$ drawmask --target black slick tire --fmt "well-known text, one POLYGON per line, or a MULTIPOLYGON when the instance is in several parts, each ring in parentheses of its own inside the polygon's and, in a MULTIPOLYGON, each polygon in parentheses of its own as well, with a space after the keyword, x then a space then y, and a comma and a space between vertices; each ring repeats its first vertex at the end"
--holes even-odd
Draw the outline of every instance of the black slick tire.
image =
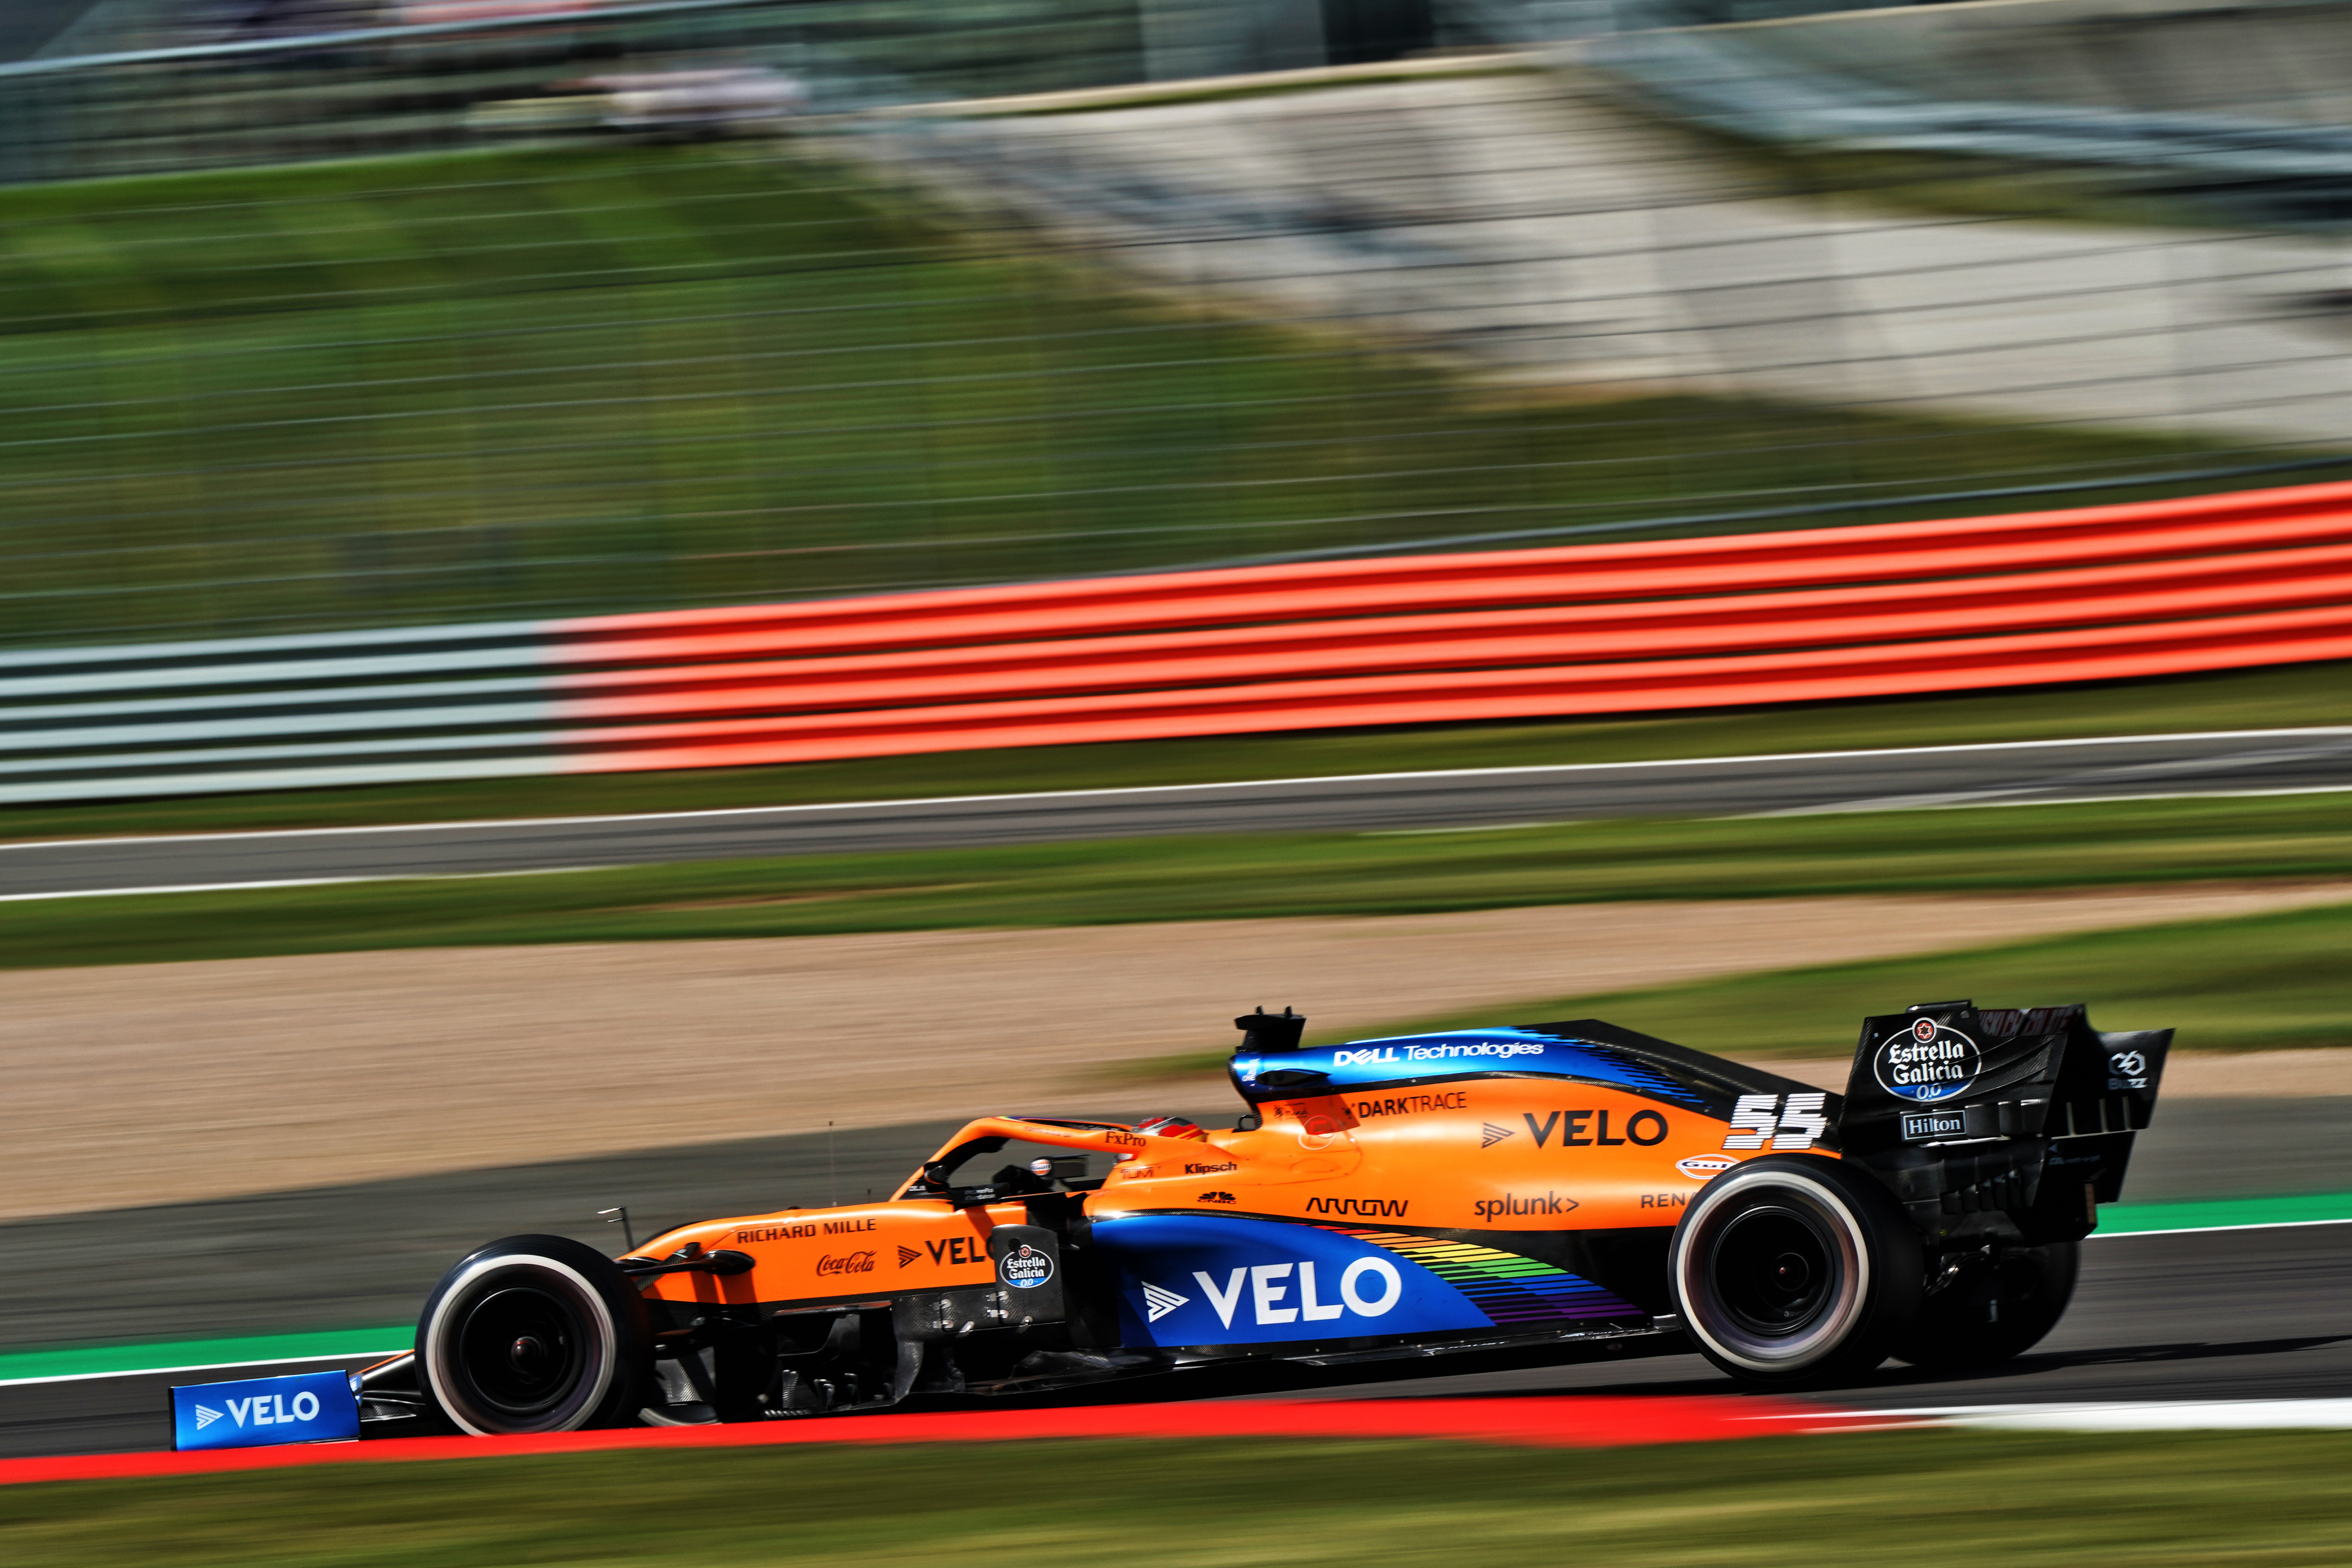
POLYGON ((1669 1280, 1678 1311, 1696 1347, 1719 1368, 1748 1384, 1783 1388, 1833 1384, 1861 1377, 1884 1361, 1917 1309, 1922 1287, 1919 1237, 1890 1193, 1869 1174, 1817 1154, 1775 1154, 1749 1160, 1714 1178, 1694 1197, 1675 1228, 1669 1250, 1669 1280))
POLYGON ((561 1431, 626 1424, 646 1403, 652 1362, 650 1314, 633 1281, 600 1252, 567 1237, 524 1234, 488 1244, 458 1262, 428 1297, 419 1320, 415 1353, 420 1383, 459 1430, 479 1436, 561 1431))
POLYGON ((1925 1298, 1912 1321, 1893 1342, 1892 1354, 1924 1371, 1954 1372, 1993 1365, 2023 1353, 2050 1331, 2069 1305, 2079 1270, 2079 1242, 2068 1242, 2001 1249, 1989 1258, 1968 1258, 1950 1280, 1925 1298))

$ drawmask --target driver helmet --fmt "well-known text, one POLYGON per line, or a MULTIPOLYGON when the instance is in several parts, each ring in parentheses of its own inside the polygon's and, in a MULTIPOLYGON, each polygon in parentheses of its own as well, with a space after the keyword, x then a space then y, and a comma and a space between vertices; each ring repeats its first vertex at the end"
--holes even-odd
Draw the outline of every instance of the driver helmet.
POLYGON ((1198 1124, 1180 1116, 1160 1115, 1149 1118, 1137 1124, 1133 1131, 1143 1135, 1169 1138, 1206 1141, 1207 1133, 1198 1124))

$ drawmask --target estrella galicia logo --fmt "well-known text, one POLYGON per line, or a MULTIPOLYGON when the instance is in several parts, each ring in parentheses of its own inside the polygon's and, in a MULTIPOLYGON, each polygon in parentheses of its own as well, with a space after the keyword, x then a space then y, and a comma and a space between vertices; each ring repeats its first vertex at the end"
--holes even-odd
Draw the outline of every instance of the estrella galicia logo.
POLYGON ((1901 1032, 1884 1041, 1874 1055, 1874 1068, 1879 1083, 1892 1094, 1921 1104, 1954 1099, 1972 1088, 1982 1069, 1982 1050, 1972 1038, 1937 1019, 1920 1016, 1901 1032))
POLYGON ((1010 1287, 1024 1289, 1037 1288, 1051 1280, 1055 1272, 1054 1261, 1049 1254, 1026 1242, 1004 1255, 1000 1261, 998 1274, 1003 1283, 1010 1287))
POLYGON ((1219 1190, 1211 1190, 1200 1194, 1196 1201, 1204 1204, 1232 1205, 1236 1201, 1234 1195, 1229 1192, 1219 1190))

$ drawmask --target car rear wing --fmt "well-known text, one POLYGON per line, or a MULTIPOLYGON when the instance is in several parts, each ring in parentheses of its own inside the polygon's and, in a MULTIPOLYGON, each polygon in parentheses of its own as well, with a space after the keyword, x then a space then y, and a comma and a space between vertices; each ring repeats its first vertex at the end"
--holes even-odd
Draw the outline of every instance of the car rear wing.
POLYGON ((1966 1000, 1922 1005, 1864 1021, 1838 1118, 1836 1141, 1844 1154, 1881 1173, 1933 1239, 2000 1238, 2001 1226, 1985 1216, 2004 1215, 2028 1242, 2073 1239, 2095 1226, 2095 1205, 2118 1201, 2135 1133, 2149 1123, 2173 1031, 2101 1032, 2090 1026, 2084 1005, 2028 1009, 1980 1009, 1966 1000))

